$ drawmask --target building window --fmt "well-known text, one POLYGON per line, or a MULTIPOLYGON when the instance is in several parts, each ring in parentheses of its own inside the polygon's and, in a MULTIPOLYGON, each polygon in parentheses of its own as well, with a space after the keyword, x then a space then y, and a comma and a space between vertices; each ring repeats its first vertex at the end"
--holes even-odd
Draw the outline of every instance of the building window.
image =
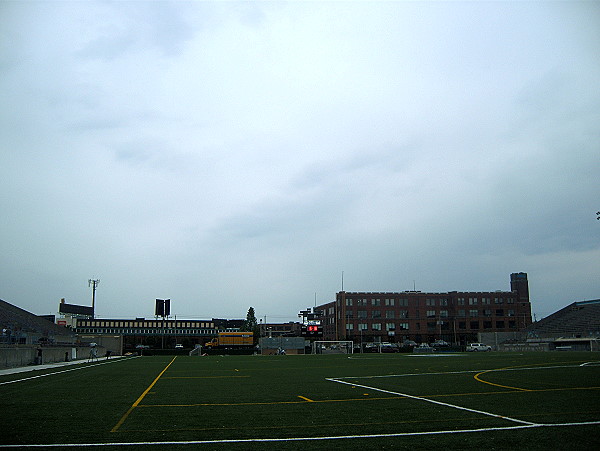
POLYGON ((448 318, 449 315, 447 310, 440 310, 440 318, 448 318))
POLYGON ((504 329, 505 328, 505 324, 504 321, 497 321, 496 324, 496 328, 500 329, 504 329))
POLYGON ((469 305, 477 305, 478 303, 478 302, 477 298, 469 298, 469 305))
POLYGON ((466 330, 466 322, 464 321, 459 321, 458 324, 458 328, 464 330, 466 330))
POLYGON ((448 299, 440 299, 440 306, 448 306, 448 299))
POLYGON ((404 307, 408 306, 408 299, 399 299, 398 305, 401 306, 406 306, 404 307))
POLYGON ((347 323, 346 326, 346 330, 353 330, 354 328, 354 324, 352 323, 347 323))
MULTIPOLYGON (((405 322, 401 322, 400 324, 399 322, 399 329, 404 330, 408 330, 409 328, 409 323, 405 322)), ((392 330, 390 329, 389 329, 387 330, 392 330)), ((390 324, 389 322, 388 325, 390 324)))
POLYGON ((399 318, 407 318, 408 316, 408 311, 406 310, 401 310, 399 311, 398 312, 399 318))
POLYGON ((435 306, 436 304, 435 299, 433 299, 427 298, 426 301, 426 306, 435 306))
POLYGON ((346 298, 346 306, 352 306, 353 304, 353 300, 350 298, 346 298))
POLYGON ((508 312, 508 316, 515 316, 515 310, 509 309, 508 312))
POLYGON ((458 317, 466 317, 466 311, 463 309, 459 309, 458 312, 458 317))
POLYGON ((379 310, 373 310, 372 313, 372 318, 381 318, 381 311, 379 310))
POLYGON ((358 325, 358 329, 361 330, 366 331, 368 329, 368 325, 365 323, 359 323, 358 325))
POLYGON ((357 302, 357 306, 366 306, 368 305, 367 300, 368 299, 358 299, 357 302))
POLYGON ((504 316, 504 310, 502 309, 496 309, 496 316, 504 316))
POLYGON ((357 317, 360 318, 367 318, 367 311, 365 310, 358 310, 357 313, 357 317))
POLYGON ((470 329, 473 330, 478 330, 479 328, 479 322, 477 321, 470 321, 470 329))
POLYGON ((346 318, 353 318, 353 312, 352 310, 348 310, 347 312, 346 310, 346 318))
POLYGON ((493 316, 492 315, 492 310, 488 309, 484 310, 484 316, 489 317, 493 316))
POLYGON ((469 316, 472 317, 478 317, 478 310, 474 309, 470 309, 472 310, 469 310, 469 316))
POLYGON ((483 321, 483 328, 486 329, 491 329, 492 327, 492 321, 483 321))
POLYGON ((388 306, 394 306, 395 304, 395 299, 391 298, 393 299, 385 299, 385 305, 388 306))
POLYGON ((394 319, 395 317, 395 312, 392 310, 387 310, 386 313, 386 318, 389 319, 394 319))
POLYGON ((372 326, 372 330, 381 330, 381 323, 373 323, 372 326))
POLYGON ((435 331, 436 326, 436 322, 427 322, 427 329, 429 332, 434 331, 435 331))
POLYGON ((380 306, 381 304, 381 300, 379 299, 371 299, 371 302, 372 306, 380 306))
POLYGON ((457 301, 457 305, 465 305, 465 298, 458 298, 457 301))

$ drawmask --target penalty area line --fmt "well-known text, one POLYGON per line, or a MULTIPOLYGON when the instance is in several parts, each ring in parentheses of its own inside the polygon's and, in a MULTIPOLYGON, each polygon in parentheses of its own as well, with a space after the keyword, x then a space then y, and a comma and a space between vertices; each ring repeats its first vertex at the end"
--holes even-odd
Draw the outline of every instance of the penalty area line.
POLYGON ((237 439, 215 440, 173 441, 122 442, 91 443, 35 444, 0 444, 0 448, 47 448, 70 447, 94 447, 117 446, 138 446, 143 445, 147 446, 156 445, 192 445, 215 444, 240 443, 265 442, 287 442, 310 441, 340 440, 349 439, 408 437, 415 436, 459 434, 500 431, 548 427, 560 427, 594 425, 600 424, 600 420, 591 422, 585 422, 554 424, 533 424, 503 427, 498 427, 471 429, 434 431, 414 432, 410 432, 387 434, 352 435, 338 436, 308 437, 273 438, 237 439))
POLYGON ((365 385, 362 385, 332 378, 327 378, 326 380, 352 386, 359 387, 380 392, 409 398, 434 404, 442 406, 470 412, 484 415, 502 419, 531 426, 538 425, 534 423, 505 416, 483 411, 459 406, 430 399, 403 393, 395 392, 365 385))

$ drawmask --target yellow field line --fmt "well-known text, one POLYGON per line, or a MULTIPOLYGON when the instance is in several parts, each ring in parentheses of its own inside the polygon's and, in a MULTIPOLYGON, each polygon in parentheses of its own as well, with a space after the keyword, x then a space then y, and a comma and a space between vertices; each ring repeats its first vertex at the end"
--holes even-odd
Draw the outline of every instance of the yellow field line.
POLYGON ((118 430, 126 420, 131 413, 139 404, 169 367, 175 360, 177 357, 176 355, 171 361, 160 373, 133 404, 114 427, 111 430, 111 432, 117 432, 118 430))
MULTIPOLYGON (((430 418, 425 420, 405 420, 397 421, 375 422, 345 423, 319 424, 287 425, 281 425, 259 426, 255 425, 249 426, 225 426, 203 427, 176 428, 170 429, 152 429, 153 432, 168 432, 191 431, 207 431, 216 430, 223 431, 228 430, 235 431, 251 429, 254 430, 271 430, 294 429, 304 429, 329 427, 350 426, 366 426, 389 425, 407 424, 432 423, 439 423, 449 421, 472 421, 464 418, 455 418, 433 419, 430 418)), ((147 429, 128 429, 128 432, 147 432, 147 429)))
POLYGON ((498 387, 510 389, 520 391, 532 391, 527 389, 516 387, 508 386, 497 384, 483 380, 479 377, 480 375, 485 374, 489 372, 496 371, 494 370, 487 370, 489 371, 484 371, 476 374, 474 375, 474 379, 482 383, 498 387))
MULTIPOLYGON (((215 430, 222 431, 241 431, 250 429, 253 430, 279 430, 310 429, 346 426, 344 427, 389 425, 432 423, 453 422, 458 423, 472 421, 472 419, 461 417, 459 418, 453 418, 435 419, 431 418, 420 420, 409 420, 378 422, 346 423, 316 424, 288 425, 281 425, 259 426, 255 425, 230 427, 226 426, 202 427, 175 428, 169 429, 152 429, 153 432, 165 432, 169 433, 187 431, 211 431, 215 430)), ((550 412, 546 414, 539 414, 523 415, 527 417, 560 414, 587 413, 597 413, 597 411, 578 411, 574 412, 550 412)), ((128 432, 148 432, 148 429, 128 429, 128 432)), ((554 426, 563 426, 563 424, 557 424, 554 426)), ((596 421, 592 424, 599 424, 596 421)), ((449 434, 454 432, 447 431, 449 434)))
POLYGON ((237 406, 260 405, 298 404, 306 404, 306 402, 321 403, 341 402, 358 401, 372 401, 381 400, 404 399, 404 397, 395 396, 391 397, 379 397, 367 398, 345 399, 323 400, 312 400, 299 396, 301 398, 305 401, 285 401, 263 402, 230 403, 207 403, 185 404, 141 404, 137 406, 141 408, 152 407, 196 407, 219 406, 237 406))
POLYGON ((247 376, 171 376, 165 377, 162 379, 204 379, 225 378, 249 378, 250 376, 245 375, 247 376))
MULTIPOLYGON (((300 396, 297 396, 304 401, 284 401, 262 402, 230 403, 205 403, 183 404, 137 404, 140 408, 163 407, 189 407, 232 406, 263 405, 298 404, 305 404, 306 402, 321 403, 364 401, 376 401, 398 399, 408 399, 403 396, 360 398, 321 400, 314 400, 300 396)), ((431 398, 465 396, 494 395, 501 395, 519 393, 524 391, 531 392, 565 391, 570 390, 599 390, 600 386, 596 387, 577 387, 561 388, 539 389, 526 390, 522 389, 517 389, 513 391, 474 392, 470 393, 457 393, 433 395, 422 395, 421 397, 429 399, 431 398)))
MULTIPOLYGON (((489 372, 511 370, 518 370, 519 368, 528 369, 531 367, 546 365, 546 363, 542 363, 538 364, 532 364, 511 366, 503 368, 495 369, 488 370, 477 373, 474 377, 475 380, 482 383, 503 388, 506 388, 514 390, 530 392, 528 391, 541 391, 539 390, 531 389, 527 389, 516 387, 508 386, 497 384, 483 380, 478 376, 489 372)), ((575 363, 577 362, 554 362, 554 366, 551 368, 561 368, 560 364, 575 363)), ((543 367, 540 369, 544 369, 543 367)))

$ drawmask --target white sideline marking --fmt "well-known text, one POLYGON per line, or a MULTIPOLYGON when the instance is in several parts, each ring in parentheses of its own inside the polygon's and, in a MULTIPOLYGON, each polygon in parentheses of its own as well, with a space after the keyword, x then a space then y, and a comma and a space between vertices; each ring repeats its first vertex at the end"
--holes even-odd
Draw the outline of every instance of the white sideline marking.
POLYGON ((596 425, 600 424, 600 420, 599 421, 585 422, 554 424, 532 424, 515 426, 472 429, 432 431, 422 432, 412 432, 385 434, 352 435, 340 436, 310 437, 280 438, 233 439, 219 440, 177 441, 129 442, 85 443, 49 444, 17 444, 0 445, 0 448, 44 448, 67 447, 94 447, 117 446, 163 445, 191 445, 214 444, 237 443, 266 442, 320 441, 325 440, 355 439, 368 438, 382 438, 415 436, 469 433, 512 430, 545 427, 562 427, 575 426, 596 425))
POLYGON ((600 365, 600 361, 593 361, 589 362, 586 362, 579 365, 580 367, 589 366, 598 366, 600 365))
POLYGON ((141 356, 134 356, 136 357, 131 357, 127 359, 118 359, 103 361, 103 362, 69 369, 65 370, 38 375, 4 382, 0 382, 0 385, 10 384, 24 381, 44 377, 63 373, 80 370, 101 365, 112 363, 119 362, 127 360, 131 358, 136 358, 141 356))
MULTIPOLYGON (((348 376, 332 378, 329 380, 356 379, 366 379, 379 378, 400 377, 417 376, 438 375, 463 374, 485 372, 499 372, 512 371, 535 370, 549 369, 568 368, 577 368, 588 365, 587 364, 575 365, 561 365, 538 367, 527 367, 505 368, 490 369, 470 370, 439 372, 417 373, 391 374, 386 375, 364 376, 348 376)), ((600 364, 600 362, 587 362, 591 364, 600 364)))
POLYGON ((369 386, 356 384, 331 378, 327 378, 326 380, 348 385, 377 391, 385 393, 427 402, 434 404, 466 411, 485 415, 531 426, 537 426, 538 424, 501 415, 469 408, 459 406, 434 400, 402 393, 391 391, 369 386))

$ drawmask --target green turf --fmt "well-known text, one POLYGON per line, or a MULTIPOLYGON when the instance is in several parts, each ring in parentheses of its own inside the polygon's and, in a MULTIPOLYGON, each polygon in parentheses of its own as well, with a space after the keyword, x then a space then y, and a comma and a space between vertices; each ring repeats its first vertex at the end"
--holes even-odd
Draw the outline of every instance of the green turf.
MULTIPOLYGON (((557 352, 553 353, 466 353, 451 355, 360 354, 349 357, 344 355, 268 356, 213 356, 209 357, 159 356, 123 359, 100 364, 58 368, 61 373, 0 385, 1 425, 0 445, 16 444, 158 442, 239 440, 243 442, 218 443, 154 445, 153 449, 304 449, 422 449, 443 448, 450 449, 600 449, 600 424, 506 429, 516 426, 600 421, 600 355, 596 353, 557 352), (453 434, 386 436, 396 434, 450 431, 472 431, 453 434), (263 439, 323 438, 328 440, 267 442, 263 439), (501 428, 493 431, 473 431, 482 428, 501 428), (337 437, 376 435, 382 437, 337 437), (593 365, 580 366, 586 362, 597 362, 593 365)), ((53 372, 46 370, 0 377, 0 383, 53 372)))

